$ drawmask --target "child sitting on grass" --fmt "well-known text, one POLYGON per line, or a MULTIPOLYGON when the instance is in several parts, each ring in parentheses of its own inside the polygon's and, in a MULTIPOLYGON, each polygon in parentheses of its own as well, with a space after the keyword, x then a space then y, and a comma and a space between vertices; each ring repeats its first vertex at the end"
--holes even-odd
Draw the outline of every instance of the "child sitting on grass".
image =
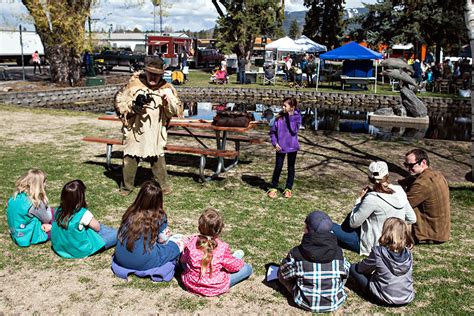
POLYGON ((331 232, 333 223, 327 214, 321 211, 315 211, 306 216, 305 223, 304 233, 301 244, 291 250, 283 261, 278 272, 279 280, 285 287, 297 305, 312 312, 328 312, 337 310, 346 300, 346 294, 344 290, 344 284, 348 277, 349 273, 350 263, 345 260, 342 249, 338 246, 336 236, 331 232))
POLYGON ((44 242, 50 239, 49 233, 51 229, 51 224, 53 216, 53 211, 48 205, 48 200, 45 191, 46 175, 41 169, 30 169, 28 172, 18 179, 16 183, 16 190, 12 197, 10 197, 7 203, 7 220, 11 236, 17 245, 24 247, 44 242))
POLYGON ((200 234, 190 239, 187 244, 181 258, 181 262, 183 266, 182 280, 187 290, 196 294, 207 296, 216 296, 227 292, 229 288, 249 277, 252 273, 252 268, 241 259, 243 256, 243 251, 239 250, 232 254, 228 244, 219 239, 220 234, 224 225, 221 215, 214 209, 208 208, 202 214, 199 219, 199 223, 198 227, 200 234))
POLYGON ((53 250, 60 256, 66 258, 83 258, 94 254, 102 250, 115 246, 117 239, 117 230, 99 223, 87 208, 87 204, 85 198, 85 192, 86 188, 84 184, 81 180, 74 180, 65 184, 61 193, 61 200, 60 205, 56 212, 51 232, 51 241, 53 250))
POLYGON ((355 281, 355 291, 383 305, 404 305, 413 301, 415 295, 413 285, 413 261, 410 249, 412 248, 414 243, 408 225, 401 219, 393 217, 387 219, 384 223, 381 236, 379 240, 379 245, 372 248, 370 256, 356 264, 352 264, 350 268, 350 279, 355 281))
POLYGON ((184 243, 178 235, 171 236, 171 232, 168 225, 167 216, 163 207, 163 194, 160 185, 154 180, 150 180, 143 184, 134 202, 123 215, 121 224, 118 235, 118 241, 115 252, 113 270, 118 276, 126 279, 128 273, 134 273, 140 276, 151 276, 154 281, 160 281, 164 279, 168 282, 173 276, 177 260, 181 252, 184 248, 184 243), (164 276, 168 275, 171 278, 157 278, 157 275, 164 276))

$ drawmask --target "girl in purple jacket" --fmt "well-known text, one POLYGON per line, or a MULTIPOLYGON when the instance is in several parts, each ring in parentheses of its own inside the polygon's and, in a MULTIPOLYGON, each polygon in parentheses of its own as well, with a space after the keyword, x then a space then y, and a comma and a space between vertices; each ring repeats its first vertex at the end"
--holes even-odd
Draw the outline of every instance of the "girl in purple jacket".
POLYGON ((285 157, 287 155, 288 174, 285 189, 282 194, 286 198, 292 198, 292 190, 295 174, 295 165, 297 152, 300 148, 298 141, 298 131, 301 124, 301 117, 300 113, 297 109, 297 100, 293 97, 288 97, 283 100, 283 111, 278 114, 270 131, 271 140, 276 152, 276 160, 273 174, 271 187, 266 194, 271 198, 276 198, 278 192, 277 188, 285 157))

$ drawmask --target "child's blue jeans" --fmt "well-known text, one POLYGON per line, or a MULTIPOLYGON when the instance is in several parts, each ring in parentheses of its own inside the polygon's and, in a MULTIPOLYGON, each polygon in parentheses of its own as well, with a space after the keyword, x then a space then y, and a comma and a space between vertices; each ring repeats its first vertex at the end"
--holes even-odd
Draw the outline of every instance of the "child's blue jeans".
POLYGON ((249 264, 245 263, 243 267, 237 272, 230 274, 230 287, 231 287, 242 281, 246 279, 252 274, 253 270, 251 266, 249 264))
POLYGON ((100 229, 98 233, 102 238, 104 240, 105 244, 104 249, 108 249, 115 246, 117 242, 117 230, 118 229, 101 224, 100 225, 100 229))
POLYGON ((362 294, 366 296, 369 295, 369 283, 370 279, 369 276, 359 272, 357 269, 357 264, 351 264, 350 269, 350 273, 349 277, 353 279, 355 282, 356 291, 358 291, 362 294))

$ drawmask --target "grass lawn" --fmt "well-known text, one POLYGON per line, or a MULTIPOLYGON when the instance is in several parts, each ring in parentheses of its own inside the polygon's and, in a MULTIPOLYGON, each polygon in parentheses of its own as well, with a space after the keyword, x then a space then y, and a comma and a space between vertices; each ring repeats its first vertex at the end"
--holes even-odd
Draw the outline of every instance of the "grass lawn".
MULTIPOLYGON (((20 249, 10 239, 4 210, 0 216, 0 278, 2 284, 0 310, 5 313, 119 314, 182 313, 263 313, 291 314, 303 312, 290 305, 281 293, 263 284, 265 263, 278 262, 301 240, 304 217, 314 209, 325 210, 335 222, 340 222, 350 210, 361 187, 367 185, 366 169, 371 160, 380 159, 387 161, 393 181, 405 175, 401 162, 405 152, 416 145, 428 151, 434 167, 443 171, 451 185, 452 219, 452 239, 443 245, 417 246, 414 250, 414 274, 416 298, 409 306, 390 308, 373 305, 347 289, 348 299, 339 311, 350 313, 391 313, 468 314, 474 312, 473 281, 473 250, 474 186, 463 179, 470 170, 470 142, 453 142, 432 140, 388 142, 377 140, 368 135, 328 134, 306 130, 299 135, 302 148, 298 155, 294 198, 269 200, 264 193, 273 169, 274 155, 270 144, 243 145, 240 165, 217 180, 202 184, 197 181, 198 156, 167 155, 168 167, 173 193, 165 198, 165 206, 173 233, 193 234, 197 232, 197 220, 204 207, 212 206, 221 211, 226 221, 222 238, 234 249, 243 249, 246 254, 244 259, 254 267, 255 275, 220 297, 202 298, 186 292, 175 279, 168 283, 154 283, 149 280, 131 276, 128 282, 115 277, 110 269, 112 250, 81 260, 63 260, 52 252, 49 243, 20 249)), ((121 171, 105 171, 105 145, 80 142, 82 136, 120 136, 120 126, 115 122, 98 121, 96 114, 49 110, 18 108, 0 105, 0 202, 3 206, 14 189, 15 180, 29 168, 39 167, 48 173, 47 193, 52 206, 58 206, 60 190, 67 181, 78 178, 83 180, 87 187, 86 196, 89 208, 98 220, 106 224, 118 227, 122 214, 136 196, 136 192, 125 198, 117 194, 121 171)), ((137 179, 138 184, 152 175, 148 165, 142 162, 137 179)), ((346 251, 345 255, 351 263, 363 259, 359 255, 346 251)), ((115 148, 113 164, 121 165, 119 148, 115 148)), ((170 143, 188 143, 190 139, 172 139, 170 143)), ((263 128, 254 133, 265 135, 268 131, 263 128)))

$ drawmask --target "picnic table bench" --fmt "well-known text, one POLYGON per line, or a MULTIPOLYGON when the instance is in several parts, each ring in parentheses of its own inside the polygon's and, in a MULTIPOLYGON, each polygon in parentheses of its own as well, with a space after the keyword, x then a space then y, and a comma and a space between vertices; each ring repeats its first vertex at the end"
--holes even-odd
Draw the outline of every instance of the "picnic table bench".
MULTIPOLYGON (((252 128, 251 126, 245 128, 239 127, 223 127, 213 126, 209 121, 181 120, 177 119, 170 122, 169 126, 168 135, 173 136, 193 137, 202 147, 197 147, 167 144, 164 150, 168 153, 175 153, 194 154, 200 156, 199 174, 200 178, 203 182, 208 181, 216 177, 222 172, 228 171, 237 165, 239 161, 240 151, 240 142, 247 142, 253 144, 263 143, 264 139, 242 135, 227 135, 228 131, 241 132, 245 132, 252 128), (204 170, 205 170, 207 156, 216 157, 218 160, 218 165, 215 172, 210 176, 205 176, 204 170), (216 148, 209 148, 200 138, 211 139, 216 139, 216 148), (230 150, 226 149, 226 140, 235 142, 235 150, 230 150), (193 129, 201 129, 214 130, 216 134, 203 132, 197 133, 193 129), (224 166, 224 158, 229 159, 233 159, 230 165, 224 166), (185 130, 175 130, 171 127, 181 127, 185 130)), ((84 137, 82 141, 101 143, 106 144, 106 167, 110 170, 113 145, 123 145, 122 139, 114 139, 95 137, 84 137)), ((121 121, 115 116, 110 115, 99 117, 99 120, 121 121)))
POLYGON ((376 80, 376 78, 374 77, 348 77, 350 76, 341 75, 342 90, 345 90, 345 86, 348 85, 352 87, 354 85, 360 85, 364 88, 368 88, 367 87, 371 82, 376 80))

